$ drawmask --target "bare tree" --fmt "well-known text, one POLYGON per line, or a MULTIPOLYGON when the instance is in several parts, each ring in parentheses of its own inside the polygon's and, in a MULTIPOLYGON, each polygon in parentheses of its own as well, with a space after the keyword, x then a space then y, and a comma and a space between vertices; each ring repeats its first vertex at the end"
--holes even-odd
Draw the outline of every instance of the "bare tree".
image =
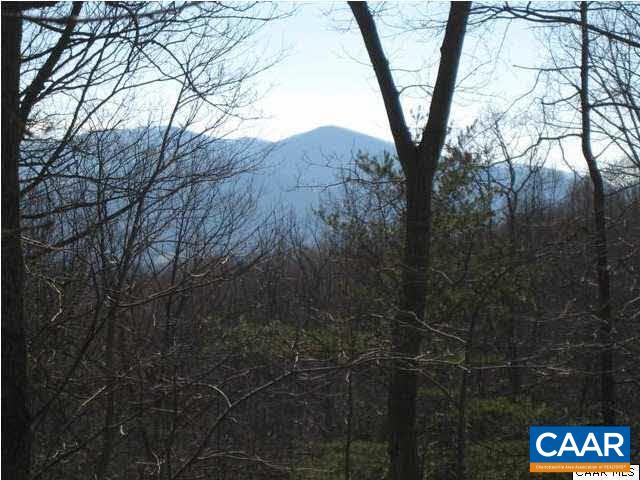
POLYGON ((20 220, 18 167, 20 135, 17 119, 19 101, 21 20, 20 9, 5 2, 2 6, 2 161, 2 413, 2 469, 5 475, 21 480, 28 478, 30 450, 29 419, 26 376, 26 351, 23 306, 23 258, 20 238, 21 226, 20 220))
POLYGON ((415 427, 416 413, 417 375, 410 361, 419 354, 423 335, 417 327, 426 320, 427 308, 426 302, 433 180, 447 132, 447 125, 471 2, 452 2, 442 45, 440 63, 429 111, 429 116, 418 145, 414 144, 402 110, 399 93, 395 86, 390 67, 379 38, 373 16, 365 2, 349 2, 350 7, 357 22, 371 62, 377 78, 399 159, 406 178, 406 228, 404 252, 401 304, 394 322, 392 340, 394 354, 399 360, 393 370, 389 392, 388 421, 390 433, 389 446, 392 479, 417 480, 420 474, 415 427))
MULTIPOLYGON (((21 239, 22 230, 21 225, 19 171, 20 146, 26 127, 26 119, 33 105, 34 98, 41 92, 44 82, 58 62, 60 51, 66 47, 69 34, 75 26, 75 18, 70 17, 58 44, 49 52, 45 62, 39 70, 20 102, 22 16, 27 10, 41 7, 40 3, 17 2, 2 5, 2 80, 4 84, 2 98, 2 132, 4 137, 2 149, 2 278, 3 282, 2 293, 2 404, 3 416, 2 437, 5 447, 2 454, 2 465, 5 475, 18 479, 28 479, 31 450, 29 405, 27 375, 27 365, 23 303, 24 272, 21 239)), ((77 14, 80 3, 76 3, 71 10, 77 14)))
POLYGON ((612 337, 613 325, 607 239, 607 228, 605 208, 605 191, 604 182, 595 156, 593 152, 591 140, 591 122, 590 118, 591 106, 589 87, 589 45, 588 6, 587 2, 580 2, 581 33, 580 82, 581 141, 582 152, 588 167, 589 173, 593 187, 593 209, 595 229, 595 239, 594 246, 596 261, 598 292, 598 304, 597 315, 601 323, 600 334, 600 339, 602 343, 601 362, 601 407, 602 419, 605 424, 612 425, 616 423, 615 404, 614 357, 614 350, 612 337))
MULTIPOLYGON (((261 154, 230 150, 221 139, 233 127, 224 127, 230 119, 241 119, 253 96, 246 82, 270 64, 251 55, 238 55, 261 25, 274 17, 271 7, 188 4, 165 6, 154 3, 63 4, 23 2, 2 6, 3 42, 2 56, 3 74, 2 124, 3 138, 3 294, 3 442, 3 470, 15 479, 28 478, 31 453, 30 430, 39 436, 63 416, 59 442, 38 441, 36 478, 72 455, 91 447, 91 438, 103 437, 95 476, 106 478, 114 456, 118 423, 119 351, 123 341, 123 316, 130 314, 131 304, 140 305, 228 277, 220 267, 251 230, 246 224, 252 198, 239 190, 235 194, 229 182, 251 169, 261 154), (38 346, 47 345, 49 334, 63 327, 74 339, 64 349, 70 356, 59 364, 61 374, 43 388, 31 389, 28 383, 25 335, 29 333, 32 359, 40 366, 38 346), (104 335, 105 378, 103 394, 88 396, 74 414, 60 407, 97 349, 94 341, 104 335), (133 288, 147 258, 154 264, 179 263, 186 248, 190 254, 183 267, 160 292, 133 288), (63 435, 84 417, 92 404, 104 401, 104 425, 68 449, 63 435), (29 286, 45 285, 45 294, 34 303, 45 304, 50 293, 54 291, 56 312, 43 323, 42 313, 29 304, 30 319, 23 314, 24 282, 23 249, 26 254, 29 286), (139 109, 150 106, 143 97, 153 87, 172 92, 142 119, 139 109), (176 213, 193 213, 188 237, 176 225, 176 213), (215 202, 226 196, 219 209, 204 206, 202 202, 215 202), (34 410, 31 415, 27 392, 34 391, 34 410), (188 132, 198 123, 199 133, 188 132), (208 259, 197 263, 195 256, 208 259), (233 213, 224 205, 234 205, 233 213)), ((35 374, 38 387, 42 375, 35 374)))
POLYGON ((615 372, 616 330, 614 323, 616 316, 612 295, 610 247, 607 237, 612 224, 607 220, 608 200, 615 184, 627 188, 637 182, 638 162, 638 111, 637 100, 639 79, 636 73, 639 58, 638 15, 637 5, 620 2, 578 2, 573 4, 551 3, 543 6, 502 4, 475 7, 473 13, 478 21, 502 19, 519 19, 536 24, 547 25, 548 33, 550 65, 541 69, 539 78, 546 78, 547 82, 539 82, 543 86, 555 85, 559 91, 542 93, 540 103, 544 116, 544 122, 557 133, 552 136, 565 156, 564 148, 571 138, 579 138, 581 152, 586 164, 592 189, 593 238, 591 258, 595 273, 595 284, 597 292, 597 306, 590 309, 598 324, 600 398, 602 422, 615 424, 616 416, 615 372), (610 182, 606 177, 607 170, 613 174, 610 182))

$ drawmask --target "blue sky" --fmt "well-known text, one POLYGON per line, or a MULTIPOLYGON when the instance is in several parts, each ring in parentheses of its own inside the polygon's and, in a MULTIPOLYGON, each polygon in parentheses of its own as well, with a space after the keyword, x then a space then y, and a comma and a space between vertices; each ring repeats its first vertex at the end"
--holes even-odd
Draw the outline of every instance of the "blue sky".
MULTIPOLYGON (((262 47, 271 52, 284 51, 284 58, 260 77, 261 97, 256 107, 265 118, 246 126, 238 133, 275 140, 325 125, 337 125, 386 139, 391 139, 381 98, 358 31, 353 23, 346 3, 309 2, 296 4, 297 12, 289 18, 270 23, 262 32, 259 40, 262 47)), ((461 127, 470 123, 489 109, 504 109, 533 84, 534 73, 514 66, 533 66, 539 62, 540 45, 535 32, 516 24, 496 23, 487 28, 471 29, 467 37, 460 72, 461 83, 457 92, 451 120, 453 125, 461 127)), ((378 23, 385 50, 393 68, 401 69, 395 73, 398 86, 432 83, 439 58, 440 32, 422 30, 404 34, 400 28, 417 19, 428 18, 444 19, 449 5, 436 2, 426 4, 389 3, 389 9, 378 23)), ((402 97, 407 118, 422 108, 428 108, 428 98, 424 91, 413 87, 402 97)), ((526 109, 526 104, 515 107, 526 109)))

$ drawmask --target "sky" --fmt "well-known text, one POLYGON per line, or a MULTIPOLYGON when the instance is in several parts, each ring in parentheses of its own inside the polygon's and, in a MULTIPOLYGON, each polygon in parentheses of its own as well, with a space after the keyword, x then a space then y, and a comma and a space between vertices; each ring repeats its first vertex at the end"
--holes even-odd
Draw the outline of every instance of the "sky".
MULTIPOLYGON (((296 11, 292 16, 268 24, 260 33, 259 42, 265 50, 273 53, 282 52, 283 58, 259 77, 261 96, 255 107, 263 118, 246 126, 236 134, 277 140, 324 125, 340 126, 388 140, 391 136, 379 91, 360 36, 345 3, 308 2, 295 4, 296 11)), ((513 66, 534 66, 539 60, 540 46, 533 31, 517 25, 504 22, 470 30, 465 41, 459 76, 461 80, 456 93, 451 119, 452 125, 464 127, 490 109, 503 109, 530 88, 534 80, 532 71, 513 66)), ((435 2, 428 4, 389 3, 389 8, 377 22, 383 45, 392 66, 398 87, 434 83, 442 31, 423 30, 407 33, 401 31, 420 18, 446 19, 448 4, 435 2)), ((428 95, 418 87, 407 89, 402 98, 408 125, 419 125, 413 118, 419 110, 428 110, 428 95)))

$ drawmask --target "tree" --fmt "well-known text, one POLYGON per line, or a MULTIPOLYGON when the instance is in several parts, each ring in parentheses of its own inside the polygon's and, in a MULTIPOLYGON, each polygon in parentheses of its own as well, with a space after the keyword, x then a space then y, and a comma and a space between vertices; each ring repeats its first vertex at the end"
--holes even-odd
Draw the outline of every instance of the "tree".
POLYGON ((587 166, 592 192, 592 214, 593 238, 590 244, 591 263, 595 271, 597 306, 587 308, 599 324, 597 336, 599 348, 600 414, 602 422, 613 425, 616 421, 615 364, 616 348, 615 329, 616 310, 612 296, 610 247, 607 232, 613 227, 607 219, 608 201, 615 185, 627 188, 636 181, 639 164, 638 94, 639 80, 637 73, 640 38, 638 34, 638 4, 615 2, 579 2, 571 5, 558 4, 515 6, 508 3, 477 7, 473 13, 483 21, 510 18, 548 26, 550 65, 540 71, 549 81, 540 85, 559 85, 559 93, 544 92, 540 103, 544 114, 545 127, 550 127, 560 133, 554 138, 562 148, 572 136, 579 138, 581 152, 587 166), (607 170, 612 174, 606 178, 607 170))
POLYGON ((2 3, 2 10, 2 164, 2 444, 2 469, 7 476, 20 480, 28 479, 30 448, 28 403, 26 377, 26 351, 22 293, 24 285, 20 228, 18 165, 20 132, 17 124, 21 27, 20 10, 13 5, 2 3))
POLYGON ((405 119, 398 91, 395 86, 389 63, 385 56, 372 14, 365 2, 348 2, 360 31, 377 79, 386 110, 397 153, 406 178, 406 225, 402 279, 401 303, 394 322, 392 337, 393 355, 399 359, 393 368, 389 390, 388 423, 390 433, 389 446, 392 479, 416 480, 420 477, 415 426, 416 413, 417 375, 410 362, 419 354, 423 335, 418 326, 426 321, 427 307, 426 303, 433 180, 447 132, 449 115, 471 2, 456 2, 451 5, 441 49, 441 58, 428 116, 419 144, 415 145, 405 119))
POLYGON ((598 292, 598 306, 596 314, 601 322, 601 337, 602 347, 600 367, 601 371, 601 411, 604 424, 612 425, 616 424, 615 403, 614 357, 614 350, 612 337, 613 325, 607 239, 607 229, 605 207, 605 189, 604 182, 593 151, 591 141, 591 122, 590 118, 591 106, 589 87, 589 43, 588 2, 580 2, 581 31, 580 82, 581 146, 583 155, 587 164, 593 188, 593 210, 595 229, 595 235, 594 248, 596 261, 598 292))
MULTIPOLYGON (((2 243, 3 269, 3 471, 14 479, 29 476, 31 449, 39 460, 34 476, 39 477, 71 455, 91 447, 89 440, 100 435, 78 429, 82 443, 59 454, 50 438, 43 439, 41 434, 70 412, 61 408, 96 349, 105 327, 106 394, 103 441, 95 476, 105 478, 112 460, 119 382, 116 349, 123 347, 122 320, 131 310, 122 303, 143 304, 228 278, 219 270, 225 256, 246 234, 238 231, 249 209, 250 197, 223 185, 250 169, 260 155, 212 147, 226 132, 221 129, 230 118, 242 118, 242 108, 251 102, 247 81, 270 63, 253 61, 250 55, 235 57, 260 26, 273 17, 273 11, 248 4, 241 6, 121 2, 104 4, 19 2, 2 6, 2 37, 3 227, 2 243), (132 288, 151 254, 164 246, 164 253, 182 267, 160 293, 151 290, 151 282, 131 300, 132 288), (41 367, 38 347, 45 345, 69 354, 54 381, 38 368, 29 377, 26 372, 29 360, 41 367), (176 98, 165 99, 149 119, 140 117, 139 98, 146 88, 166 85, 176 98), (29 288, 37 292, 24 315, 25 279, 29 288), (180 217, 190 216, 189 234, 177 233, 180 217), (56 292, 56 313, 46 319, 51 291, 56 292), (63 325, 68 345, 55 344, 63 325), (202 122, 199 134, 187 131, 197 122, 202 122), (204 207, 226 197, 220 208, 204 207), (166 248, 187 241, 187 247, 166 248), (25 335, 29 336, 30 349, 28 358, 25 335), (224 205, 232 205, 237 209, 231 214, 224 205), (196 255, 208 257, 197 264, 196 255), (34 394, 30 405, 27 391, 34 394)), ((56 438, 63 446, 66 429, 83 418, 87 407, 103 400, 99 395, 69 417, 56 438)), ((169 318, 175 314, 170 299, 167 309, 169 318)), ((155 280, 162 284, 163 267, 155 280)), ((156 256, 149 264, 164 263, 156 256)))
MULTIPOLYGON (((28 393, 25 324, 23 304, 24 271, 21 238, 22 233, 21 224, 19 168, 20 146, 26 127, 26 119, 33 105, 34 99, 41 91, 44 83, 59 59, 60 50, 66 47, 68 36, 75 26, 75 17, 70 17, 57 47, 51 50, 46 61, 25 93, 23 101, 20 101, 20 76, 22 25, 22 14, 29 9, 41 7, 39 3, 17 2, 2 5, 2 80, 3 84, 2 103, 2 225, 2 408, 3 415, 2 428, 2 440, 5 446, 2 455, 2 468, 6 475, 19 480, 28 478, 31 452, 29 401, 28 393)), ((78 13, 80 2, 72 6, 72 12, 78 13)))

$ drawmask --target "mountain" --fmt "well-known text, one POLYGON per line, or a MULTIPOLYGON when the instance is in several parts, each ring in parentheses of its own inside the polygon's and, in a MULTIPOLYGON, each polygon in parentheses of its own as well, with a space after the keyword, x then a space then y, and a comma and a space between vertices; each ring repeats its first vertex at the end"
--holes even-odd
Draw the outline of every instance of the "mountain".
MULTIPOLYGON (((331 194, 337 197, 343 191, 339 180, 355 168, 355 160, 359 152, 365 152, 373 157, 395 152, 394 144, 351 130, 334 126, 323 126, 276 142, 272 142, 257 138, 218 139, 188 131, 171 130, 169 145, 180 144, 183 151, 194 150, 193 165, 198 170, 206 170, 210 161, 224 165, 227 160, 250 173, 228 178, 228 183, 220 188, 224 191, 253 189, 258 205, 258 215, 263 216, 273 211, 283 214, 292 211, 300 217, 308 216, 319 204, 323 196, 331 194), (248 168, 255 165, 257 169, 248 168)), ((121 161, 111 161, 117 168, 111 173, 125 179, 132 176, 138 167, 132 163, 133 151, 143 151, 161 143, 165 132, 164 126, 147 129, 127 129, 104 132, 94 132, 79 137, 77 141, 90 158, 99 143, 108 157, 122 157, 121 161)), ((526 187, 520 188, 530 172, 526 166, 515 166, 513 171, 516 179, 512 187, 521 191, 520 199, 535 191, 541 193, 546 203, 558 202, 567 195, 575 180, 572 175, 558 170, 542 168, 535 182, 527 182, 526 187)), ((507 165, 499 165, 489 169, 484 180, 506 188, 512 186, 507 165)), ((33 157, 39 150, 45 157, 52 147, 45 141, 23 141, 23 150, 33 157)), ((504 197, 497 197, 494 207, 497 211, 505 205, 504 197)), ((88 162, 82 167, 88 172, 97 169, 88 162)), ((172 174, 167 171, 169 180, 172 174)))
POLYGON ((493 190, 500 193, 493 198, 492 207, 494 211, 506 210, 507 204, 507 196, 511 197, 513 202, 518 197, 518 208, 522 208, 533 200, 537 206, 546 206, 560 203, 565 200, 580 177, 566 171, 545 167, 538 167, 533 171, 529 166, 516 164, 511 171, 506 164, 496 164, 480 175, 485 185, 490 184, 493 190))
POLYGON ((291 210, 301 215, 308 214, 318 203, 323 194, 340 191, 338 183, 342 173, 347 169, 353 168, 358 152, 366 152, 372 155, 382 155, 385 151, 391 153, 395 152, 393 144, 361 133, 339 127, 325 126, 303 133, 295 135, 269 145, 264 167, 256 173, 256 182, 260 187, 262 194, 260 202, 267 206, 282 211, 291 210))
MULTIPOLYGON (((266 145, 262 140, 251 140, 268 149, 264 168, 256 174, 256 184, 261 186, 261 209, 272 208, 281 211, 292 210, 302 216, 309 214, 318 205, 322 196, 328 193, 339 195, 341 191, 339 181, 347 170, 354 168, 356 155, 360 151, 375 156, 381 155, 385 152, 395 153, 394 144, 355 131, 333 126, 325 126, 266 145)), ((495 188, 504 192, 510 189, 517 191, 521 203, 535 194, 547 205, 561 201, 566 197, 577 179, 570 173, 546 167, 539 168, 534 177, 530 177, 530 168, 524 165, 515 165, 512 173, 506 164, 498 164, 489 169, 484 180, 492 183, 495 188), (512 185, 511 172, 515 177, 512 185)), ((495 196, 494 210, 502 210, 506 205, 505 196, 495 196)), ((241 139, 245 142, 250 139, 241 139)))
MULTIPOLYGON (((355 161, 360 151, 376 157, 395 151, 393 144, 358 132, 336 127, 322 127, 275 142, 252 138, 224 139, 177 129, 166 131, 166 153, 159 157, 159 147, 165 137, 165 127, 148 128, 87 132, 66 145, 60 170, 51 175, 51 184, 59 193, 60 205, 57 222, 71 230, 91 227, 95 212, 91 202, 98 194, 97 185, 101 185, 102 207, 110 216, 136 200, 138 191, 146 188, 147 182, 153 182, 153 187, 146 192, 145 206, 150 208, 149 225, 154 237, 149 251, 158 262, 164 262, 173 255, 178 225, 182 222, 175 212, 186 212, 212 234, 219 235, 237 250, 251 247, 254 229, 275 212, 277 219, 292 213, 305 224, 327 194, 339 199, 343 191, 340 181, 355 169, 355 161), (257 207, 252 216, 245 194, 251 192, 257 207), (180 190, 180 195, 167 195, 180 190), (156 167, 167 164, 156 172, 156 167)), ((516 179, 513 183, 505 165, 490 168, 480 180, 502 188, 514 188, 520 191, 520 206, 524 206, 527 197, 543 198, 546 205, 562 200, 570 190, 574 180, 570 174, 552 169, 542 169, 534 182, 522 183, 530 172, 524 165, 513 168, 516 179)), ((21 145, 23 157, 44 165, 59 141, 55 139, 27 139, 21 145)), ((36 219, 49 204, 32 202, 24 212, 36 219)), ((497 196, 492 208, 498 213, 506 206, 505 196, 497 196)), ((130 220, 125 214, 114 218, 125 228, 130 220)), ((32 175, 39 173, 24 169, 32 175)))

